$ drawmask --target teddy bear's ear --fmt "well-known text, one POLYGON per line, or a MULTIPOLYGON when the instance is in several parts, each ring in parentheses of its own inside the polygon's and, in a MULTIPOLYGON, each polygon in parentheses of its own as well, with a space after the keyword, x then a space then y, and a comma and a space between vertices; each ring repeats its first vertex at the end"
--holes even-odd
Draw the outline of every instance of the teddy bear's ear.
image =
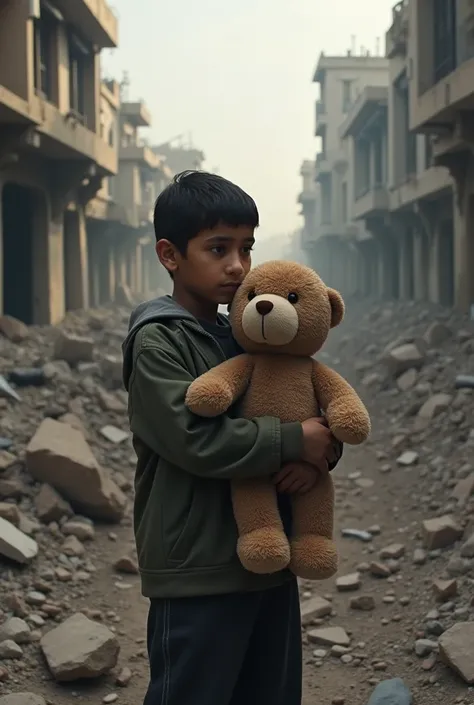
POLYGON ((340 293, 334 289, 328 288, 327 291, 329 302, 330 302, 332 315, 331 316, 331 328, 338 326, 342 321, 344 317, 345 307, 344 302, 340 293))

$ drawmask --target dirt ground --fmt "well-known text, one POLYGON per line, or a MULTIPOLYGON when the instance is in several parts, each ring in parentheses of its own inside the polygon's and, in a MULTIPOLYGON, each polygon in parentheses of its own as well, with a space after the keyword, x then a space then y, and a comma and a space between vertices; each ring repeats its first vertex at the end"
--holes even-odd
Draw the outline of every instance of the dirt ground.
MULTIPOLYGON (((423 565, 414 564, 413 553, 420 545, 419 475, 413 467, 383 472, 380 449, 371 441, 362 448, 347 449, 335 473, 337 492, 336 535, 341 557, 339 576, 360 570, 361 586, 354 592, 338 592, 334 580, 312 586, 302 585, 302 600, 318 593, 333 603, 333 613, 311 626, 341 626, 351 637, 350 649, 343 659, 331 655, 330 648, 308 643, 307 631, 303 632, 305 648, 304 705, 366 705, 370 693, 380 680, 393 677, 402 677, 412 691, 415 705, 432 705, 437 702, 447 705, 474 703, 474 688, 470 688, 434 658, 421 659, 414 652, 415 640, 426 635, 423 629, 427 614, 435 607, 431 587, 432 580, 442 572, 441 556, 430 556, 423 565), (374 578, 368 570, 368 563, 378 560, 380 549, 395 543, 404 545, 404 552, 389 578, 374 578), (376 607, 367 613, 351 609, 350 600, 354 595, 373 595, 376 607), (340 535, 343 528, 369 529, 373 531, 373 540, 367 543, 340 535)), ((139 579, 135 576, 120 577, 113 569, 114 562, 126 553, 133 542, 131 523, 130 519, 118 527, 96 526, 96 537, 91 548, 91 558, 97 569, 90 583, 74 592, 72 599, 74 610, 100 610, 104 623, 116 631, 121 645, 118 671, 126 665, 134 673, 127 687, 118 687, 113 673, 95 683, 60 686, 54 684, 40 655, 39 644, 21 669, 12 667, 11 678, 0 686, 0 694, 23 690, 41 694, 53 705, 91 704, 116 701, 120 705, 140 705, 147 683, 147 666, 145 636, 147 603, 140 595, 139 579)), ((328 350, 336 358, 338 342, 336 337, 328 350)), ((474 618, 472 605, 465 616, 466 621, 474 618)), ((374 400, 365 396, 370 411, 374 400)), ((348 376, 352 370, 340 370, 348 376)), ((376 429, 378 421, 376 416, 373 420, 376 429)))

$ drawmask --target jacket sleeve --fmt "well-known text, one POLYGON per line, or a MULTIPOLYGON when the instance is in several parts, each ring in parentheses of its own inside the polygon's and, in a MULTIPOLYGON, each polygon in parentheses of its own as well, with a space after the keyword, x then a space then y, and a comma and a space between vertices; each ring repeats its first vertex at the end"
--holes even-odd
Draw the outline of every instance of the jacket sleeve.
POLYGON ((303 443, 302 428, 300 423, 282 424, 274 417, 264 417, 251 420, 230 418, 226 415, 213 419, 205 419, 192 414, 185 406, 186 391, 193 378, 187 369, 177 346, 163 336, 163 340, 157 341, 154 335, 152 344, 137 344, 132 374, 129 386, 129 410, 131 431, 162 458, 188 472, 199 476, 220 479, 245 478, 271 475, 279 470, 284 463, 301 458, 303 443))

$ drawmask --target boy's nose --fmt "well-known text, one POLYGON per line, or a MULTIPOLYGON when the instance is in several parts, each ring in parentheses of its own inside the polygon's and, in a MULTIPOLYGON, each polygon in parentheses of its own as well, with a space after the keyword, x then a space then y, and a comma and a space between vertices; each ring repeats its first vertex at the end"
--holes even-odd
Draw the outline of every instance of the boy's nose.
POLYGON ((264 316, 268 314, 272 311, 274 306, 272 302, 267 300, 261 300, 256 303, 256 307, 257 311, 260 315, 264 316))

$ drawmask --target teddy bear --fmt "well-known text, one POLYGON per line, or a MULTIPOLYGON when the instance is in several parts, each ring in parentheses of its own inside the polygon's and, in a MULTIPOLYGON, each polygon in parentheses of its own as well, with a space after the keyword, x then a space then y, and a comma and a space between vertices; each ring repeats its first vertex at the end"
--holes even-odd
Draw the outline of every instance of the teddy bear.
MULTIPOLYGON (((324 414, 332 434, 344 444, 356 445, 365 441, 370 433, 370 420, 367 410, 353 388, 337 373, 312 357, 322 348, 331 328, 340 324, 344 315, 344 301, 338 292, 326 286, 316 272, 307 266, 287 261, 271 261, 260 265, 249 272, 236 294, 230 308, 230 320, 234 337, 245 352, 217 366, 194 380, 187 389, 186 406, 200 417, 215 417, 226 412, 238 401, 238 414, 247 418, 274 416, 284 423, 299 422, 324 414)), ((279 514, 276 490, 271 478, 235 480, 231 483, 233 509, 238 531, 237 553, 242 564, 249 571, 260 574, 277 572, 288 567, 299 577, 314 580, 327 579, 337 572, 338 558, 333 535, 334 497, 333 482, 330 473, 320 473, 313 489, 304 494, 291 494, 292 536, 288 540, 279 514)))

